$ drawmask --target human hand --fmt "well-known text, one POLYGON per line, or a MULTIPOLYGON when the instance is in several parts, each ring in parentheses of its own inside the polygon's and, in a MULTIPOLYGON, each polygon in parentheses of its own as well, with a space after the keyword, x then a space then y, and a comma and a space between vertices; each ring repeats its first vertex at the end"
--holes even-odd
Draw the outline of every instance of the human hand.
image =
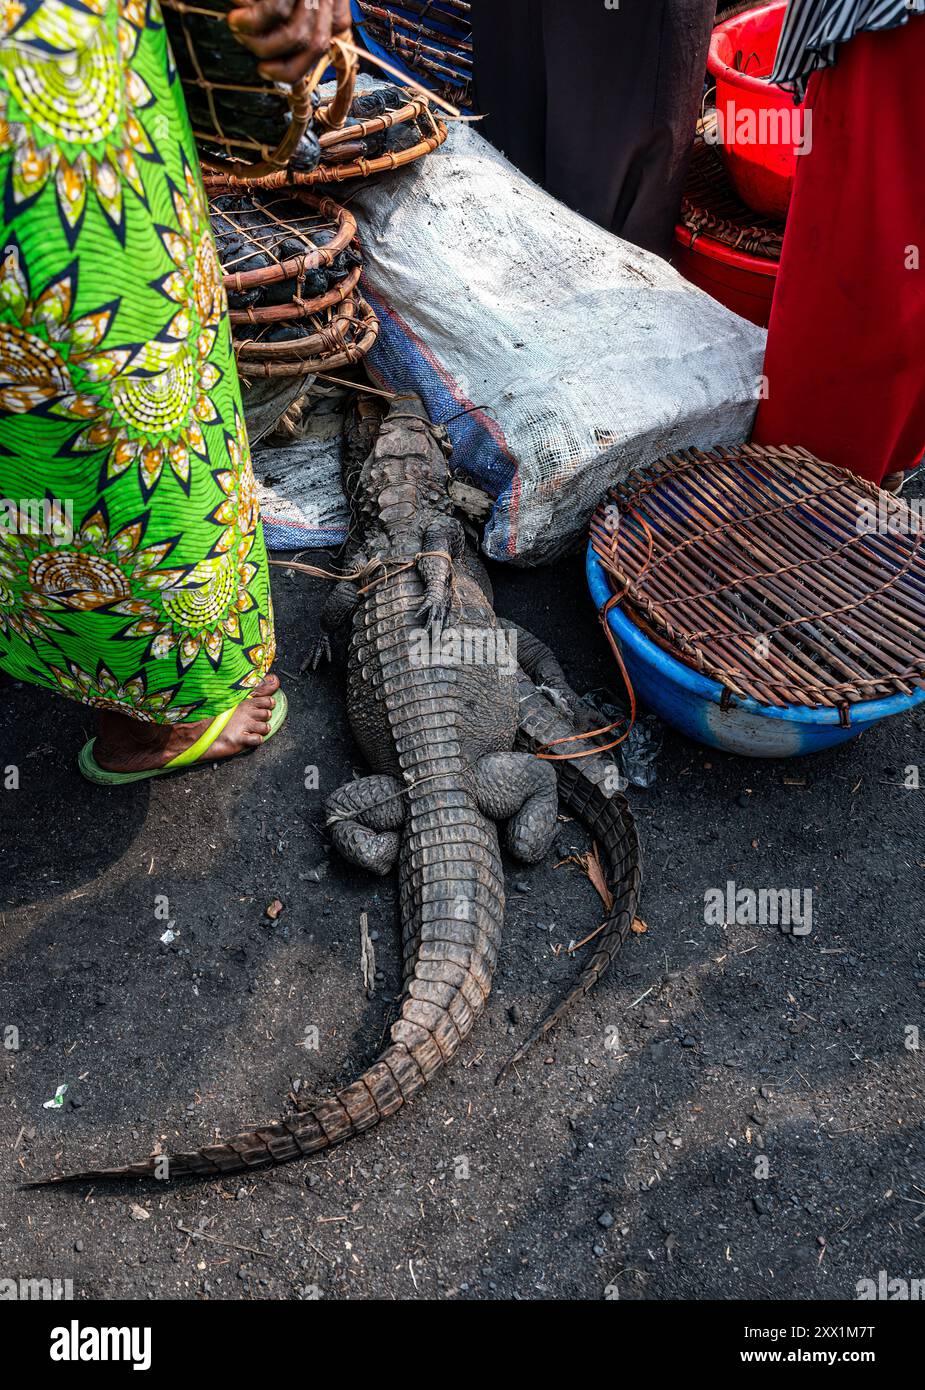
POLYGON ((329 49, 332 35, 348 28, 352 18, 349 0, 248 0, 228 14, 228 23, 235 35, 260 59, 259 73, 272 80, 293 84, 313 68, 329 49))

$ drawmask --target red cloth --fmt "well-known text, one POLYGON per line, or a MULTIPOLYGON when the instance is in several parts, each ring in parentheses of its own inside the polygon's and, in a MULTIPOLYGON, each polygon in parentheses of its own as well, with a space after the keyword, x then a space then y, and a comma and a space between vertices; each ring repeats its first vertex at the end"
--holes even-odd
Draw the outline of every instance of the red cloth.
POLYGON ((925 70, 925 19, 917 17, 898 29, 857 36, 839 51, 837 66, 813 74, 806 97, 812 109, 812 150, 799 159, 770 322, 764 372, 767 397, 760 402, 753 438, 755 443, 799 445, 878 484, 887 473, 914 468, 925 449, 925 123, 922 112, 922 74, 925 70))

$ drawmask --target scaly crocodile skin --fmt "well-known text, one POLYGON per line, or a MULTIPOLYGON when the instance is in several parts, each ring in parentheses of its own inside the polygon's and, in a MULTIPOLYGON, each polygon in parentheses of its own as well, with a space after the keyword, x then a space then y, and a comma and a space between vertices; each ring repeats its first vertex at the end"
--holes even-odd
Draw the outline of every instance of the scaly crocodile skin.
POLYGON ((556 701, 536 688, 527 674, 502 662, 459 663, 438 644, 446 630, 499 635, 487 578, 451 511, 445 443, 415 398, 394 404, 362 469, 349 449, 345 480, 354 510, 354 538, 344 568, 363 577, 338 583, 326 607, 318 655, 330 654, 329 636, 349 619, 348 714, 357 741, 374 772, 337 790, 325 803, 333 844, 351 862, 382 875, 398 864, 404 967, 403 1001, 386 1050, 358 1080, 296 1114, 196 1150, 49 1178, 45 1182, 136 1176, 225 1175, 309 1155, 358 1134, 399 1109, 453 1056, 472 1030, 490 992, 504 918, 504 883, 495 821, 504 821, 507 848, 528 863, 543 858, 556 832, 557 791, 600 842, 615 906, 579 981, 517 1054, 559 1020, 604 972, 631 927, 639 889, 639 849, 632 818, 624 798, 610 789, 613 766, 601 756, 552 764, 533 756, 544 744, 577 731, 563 704, 575 700, 550 653, 526 633, 518 633, 520 656, 539 680, 562 689, 556 701), (420 661, 421 641, 431 643, 428 662, 420 661))

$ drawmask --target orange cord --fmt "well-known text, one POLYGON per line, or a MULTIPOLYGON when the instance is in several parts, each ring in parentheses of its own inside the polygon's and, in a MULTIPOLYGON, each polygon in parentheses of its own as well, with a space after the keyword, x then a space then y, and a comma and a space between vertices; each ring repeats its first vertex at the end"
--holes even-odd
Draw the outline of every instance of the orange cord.
MULTIPOLYGON (((624 597, 629 584, 627 579, 621 592, 614 592, 598 615, 617 664, 628 695, 630 706, 629 716, 597 729, 554 740, 543 746, 550 749, 562 744, 606 735, 624 723, 628 725, 620 737, 607 744, 569 754, 536 753, 539 759, 549 761, 565 761, 591 757, 614 749, 624 742, 634 727, 637 716, 637 707, 635 694, 622 654, 609 625, 608 616, 611 609, 619 604, 624 597)), ((648 524, 639 512, 634 508, 628 511, 638 522, 647 538, 647 554, 645 564, 641 573, 644 574, 650 563, 654 552, 654 538, 648 524)), ((615 556, 619 532, 615 531, 611 534, 610 548, 612 564, 616 565, 615 556)), ((617 576, 607 566, 611 582, 617 576)))
POLYGON ((559 745, 606 735, 623 723, 628 724, 623 733, 610 743, 572 753, 554 754, 541 751, 536 754, 539 759, 549 761, 572 761, 594 756, 615 749, 628 737, 634 726, 637 715, 637 709, 635 693, 618 645, 610 629, 608 618, 609 610, 619 602, 620 595, 614 594, 600 611, 599 617, 619 668, 630 702, 630 715, 601 728, 550 741, 544 748, 552 748, 559 745))

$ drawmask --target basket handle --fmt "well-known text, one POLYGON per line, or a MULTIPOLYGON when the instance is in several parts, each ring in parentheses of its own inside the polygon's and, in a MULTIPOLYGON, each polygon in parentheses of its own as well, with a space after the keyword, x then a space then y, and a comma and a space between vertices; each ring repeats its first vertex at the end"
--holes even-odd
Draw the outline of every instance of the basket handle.
POLYGON ((314 119, 320 127, 335 130, 343 127, 349 115, 354 98, 359 62, 354 56, 352 31, 349 27, 333 36, 329 56, 320 62, 311 77, 309 96, 313 92, 330 62, 334 66, 337 83, 335 95, 331 102, 319 108, 314 119))
POLYGON ((352 55, 352 31, 349 27, 333 37, 329 51, 320 59, 311 72, 292 85, 288 97, 292 118, 277 148, 256 164, 241 160, 215 162, 204 158, 201 163, 208 169, 252 182, 274 175, 285 169, 312 120, 313 110, 312 97, 329 66, 334 66, 338 86, 332 101, 315 112, 315 121, 321 128, 338 129, 344 125, 352 105, 359 65, 352 55))

